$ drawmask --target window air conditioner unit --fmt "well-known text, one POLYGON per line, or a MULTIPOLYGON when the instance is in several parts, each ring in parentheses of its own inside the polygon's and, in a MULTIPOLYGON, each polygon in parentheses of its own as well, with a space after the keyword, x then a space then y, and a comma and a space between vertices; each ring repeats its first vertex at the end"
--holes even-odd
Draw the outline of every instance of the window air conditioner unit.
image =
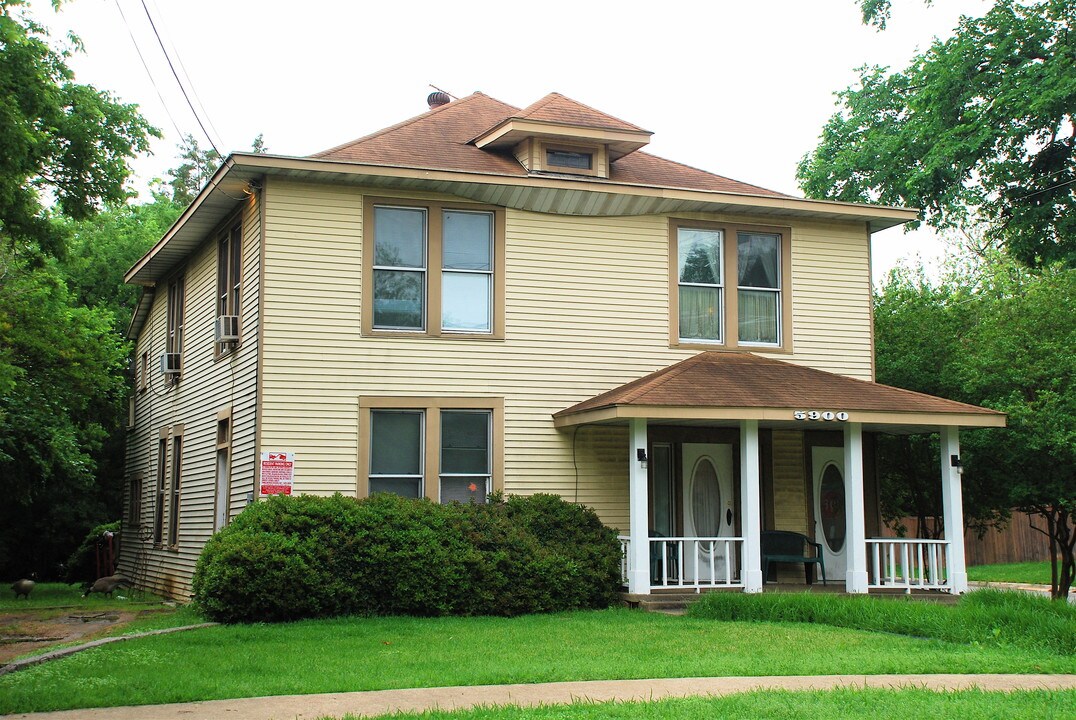
POLYGON ((181 356, 179 353, 166 353, 161 355, 161 373, 165 375, 176 375, 180 374, 181 356))
POLYGON ((239 340, 239 317, 231 315, 217 317, 215 325, 215 337, 217 343, 235 342, 239 340))

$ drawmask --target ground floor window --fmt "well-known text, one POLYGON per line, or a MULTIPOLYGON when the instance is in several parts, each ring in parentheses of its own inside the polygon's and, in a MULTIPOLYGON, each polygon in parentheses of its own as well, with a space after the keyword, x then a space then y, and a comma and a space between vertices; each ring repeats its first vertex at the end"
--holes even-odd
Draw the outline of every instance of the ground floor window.
POLYGON ((360 495, 378 492, 388 492, 407 497, 427 497, 438 502, 486 502, 490 494, 500 488, 501 447, 499 438, 503 421, 503 401, 499 398, 379 398, 361 399, 362 447, 360 495))

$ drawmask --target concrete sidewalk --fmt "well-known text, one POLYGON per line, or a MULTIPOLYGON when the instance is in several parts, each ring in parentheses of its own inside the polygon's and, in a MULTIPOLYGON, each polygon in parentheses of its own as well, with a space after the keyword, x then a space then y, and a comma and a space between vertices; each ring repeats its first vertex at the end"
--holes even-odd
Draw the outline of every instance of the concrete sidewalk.
POLYGON ((694 696, 716 696, 761 689, 820 690, 847 687, 893 688, 916 687, 938 690, 978 688, 997 691, 1049 689, 1076 689, 1076 675, 938 675, 856 675, 690 678, 594 681, 414 689, 248 698, 148 706, 117 707, 4 716, 9 719, 38 720, 257 720, 309 720, 324 716, 373 716, 396 712, 467 708, 478 705, 505 705, 530 706, 588 701, 592 702, 642 700, 694 696))

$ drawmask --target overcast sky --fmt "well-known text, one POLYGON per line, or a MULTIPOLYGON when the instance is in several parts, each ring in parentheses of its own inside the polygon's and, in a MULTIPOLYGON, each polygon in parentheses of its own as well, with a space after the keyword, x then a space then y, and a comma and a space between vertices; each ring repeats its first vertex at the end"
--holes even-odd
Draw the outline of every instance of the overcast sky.
MULTIPOLYGON (((879 64, 902 70, 914 53, 927 48, 934 36, 947 37, 961 14, 981 15, 990 4, 981 0, 945 0, 928 9, 920 0, 894 0, 893 17, 885 33, 863 26, 855 0, 655 1, 421 2, 174 0, 143 0, 220 151, 246 150, 260 132, 271 153, 305 156, 424 112, 430 82, 458 97, 479 91, 522 108, 553 90, 652 131, 651 153, 743 181, 800 196, 794 172, 798 160, 815 146, 821 128, 834 109, 834 93, 854 82, 858 65, 879 64)), ((34 12, 59 38, 70 29, 80 36, 86 51, 70 61, 80 80, 140 105, 143 114, 165 134, 150 157, 135 166, 143 182, 174 165, 178 132, 191 134, 208 146, 163 56, 141 0, 71 0, 55 15, 46 0, 34 0, 34 12)), ((901 257, 917 252, 928 258, 940 255, 941 242, 923 233, 907 235, 898 229, 874 235, 875 279, 901 257)))

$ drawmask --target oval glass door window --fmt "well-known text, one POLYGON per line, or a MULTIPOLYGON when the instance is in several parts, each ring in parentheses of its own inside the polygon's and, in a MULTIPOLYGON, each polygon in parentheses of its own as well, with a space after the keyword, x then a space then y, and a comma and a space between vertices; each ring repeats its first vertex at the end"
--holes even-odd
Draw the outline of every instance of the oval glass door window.
POLYGON ((695 531, 699 537, 716 537, 719 532, 721 499, 720 486, 716 470, 713 464, 709 459, 704 457, 699 460, 694 471, 692 481, 692 518, 695 531))
POLYGON ((819 491, 820 511, 823 533, 826 543, 832 552, 836 553, 841 551, 845 540, 846 532, 845 491, 843 477, 838 467, 831 463, 824 468, 819 491))

